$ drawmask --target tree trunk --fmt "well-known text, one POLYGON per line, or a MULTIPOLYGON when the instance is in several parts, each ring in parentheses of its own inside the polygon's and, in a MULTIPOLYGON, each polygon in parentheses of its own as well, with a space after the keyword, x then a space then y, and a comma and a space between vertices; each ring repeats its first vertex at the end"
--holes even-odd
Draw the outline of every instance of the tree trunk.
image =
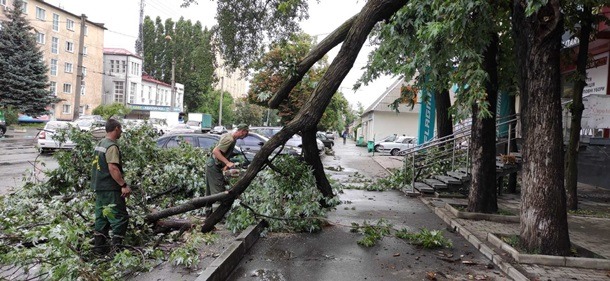
POLYGON ((452 117, 449 113, 449 109, 451 106, 449 91, 448 89, 444 89, 435 92, 435 103, 437 119, 437 131, 438 139, 453 134, 453 122, 452 117))
POLYGON ((525 15, 526 1, 513 0, 513 28, 519 35, 517 42, 525 42, 523 46, 525 57, 523 61, 524 65, 517 65, 525 73, 520 84, 524 86, 521 90, 521 94, 526 103, 522 112, 522 118, 525 122, 524 133, 520 227, 520 237, 522 244, 527 250, 549 255, 567 255, 570 251, 570 245, 566 209, 566 196, 564 186, 563 151, 560 96, 560 49, 563 26, 559 0, 550 0, 536 12, 529 16, 525 15))
POLYGON ((292 121, 281 130, 262 146, 261 150, 257 153, 243 177, 228 191, 230 198, 222 202, 220 207, 216 209, 204 223, 202 227, 202 232, 207 232, 213 230, 215 224, 219 222, 230 209, 232 204, 237 197, 243 193, 275 148, 284 143, 293 135, 299 131, 315 130, 324 110, 330 102, 332 97, 339 87, 341 83, 352 67, 357 56, 370 32, 376 23, 380 19, 380 15, 390 15, 394 13, 407 3, 407 0, 370 0, 365 5, 352 26, 339 52, 318 84, 314 92, 292 121))
POLYGON ((497 102, 498 82, 497 56, 498 54, 498 35, 493 33, 490 37, 490 42, 483 54, 483 65, 488 75, 488 79, 485 83, 487 97, 488 107, 491 116, 483 119, 477 116, 480 111, 478 103, 472 106, 472 125, 470 151, 470 158, 472 159, 471 180, 471 186, 469 194, 468 212, 493 213, 497 212, 496 175, 496 129, 495 122, 497 102))
POLYGON ((586 69, 588 57, 589 39, 592 30, 593 18, 591 6, 585 5, 583 11, 581 22, 581 27, 579 37, 580 43, 577 61, 576 79, 573 92, 573 100, 571 106, 571 122, 569 140, 569 145, 566 154, 566 180, 565 180, 567 192, 567 207, 571 210, 578 210, 578 205, 577 190, 578 170, 577 166, 582 114, 584 109, 582 98, 583 91, 586 84, 586 69))
POLYGON ((316 185, 319 190, 323 195, 325 197, 330 198, 334 196, 331 186, 325 174, 323 165, 319 156, 316 139, 316 130, 314 126, 314 129, 310 129, 302 132, 303 134, 303 148, 305 161, 313 168, 313 172, 316 180, 316 185))

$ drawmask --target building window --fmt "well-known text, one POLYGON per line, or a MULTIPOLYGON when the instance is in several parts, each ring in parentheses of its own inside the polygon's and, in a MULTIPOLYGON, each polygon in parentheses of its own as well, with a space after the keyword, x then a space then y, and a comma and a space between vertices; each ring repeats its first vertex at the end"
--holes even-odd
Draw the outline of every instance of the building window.
POLYGON ((86 77, 87 73, 87 68, 83 66, 82 69, 82 76, 85 77, 86 77))
POLYGON ((74 21, 70 19, 66 19, 66 29, 72 31, 74 31, 74 21))
POLYGON ((81 93, 80 91, 81 96, 84 96, 86 92, 86 89, 85 85, 81 85, 81 90, 80 88, 81 93))
POLYGON ((74 52, 74 43, 72 42, 66 41, 66 51, 69 52, 74 52))
POLYGON ((58 52, 59 38, 56 37, 52 37, 51 53, 56 54, 60 53, 58 52))
POLYGON ((54 95, 52 96, 57 96, 57 83, 53 81, 50 82, 50 87, 49 89, 52 94, 54 95))
POLYGON ((52 27, 54 31, 59 31, 59 15, 54 13, 53 16, 53 20, 52 27))
POLYGON ((140 64, 133 62, 131 62, 131 69, 130 71, 132 75, 139 75, 139 70, 140 64))
POLYGON ((124 103, 124 82, 120 81, 115 81, 114 84, 115 91, 114 92, 114 102, 119 103, 124 103))
POLYGON ((41 44, 45 44, 45 34, 40 32, 36 32, 36 39, 37 43, 41 44))
POLYGON ((0 5, 5 6, 7 6, 7 4, 6 0, 0 0, 0 5))
POLYGON ((71 112, 71 105, 65 104, 62 107, 62 113, 65 114, 70 114, 71 112))
POLYGON ((130 88, 129 99, 129 103, 133 104, 134 102, 135 104, 135 95, 137 88, 137 83, 131 82, 130 88))
POLYGON ((46 11, 43 9, 39 7, 36 7, 36 18, 40 20, 45 20, 45 15, 46 11))
POLYGON ((88 27, 86 24, 84 27, 84 35, 87 36, 88 34, 88 27))
POLYGON ((57 67, 58 61, 55 59, 51 59, 50 68, 50 73, 52 76, 56 76, 57 75, 57 71, 58 65, 57 67))
POLYGON ((66 62, 65 65, 65 72, 68 73, 72 73, 73 71, 73 64, 71 63, 66 62))
POLYGON ((26 14, 27 14, 27 2, 25 1, 23 1, 22 6, 22 12, 26 14))
POLYGON ((79 109, 79 115, 84 115, 84 106, 80 106, 79 109))
POLYGON ((87 46, 83 46, 83 56, 87 56, 87 46))
POLYGON ((126 62, 127 61, 123 60, 121 62, 121 73, 126 73, 126 62))
POLYGON ((63 93, 70 94, 71 94, 72 90, 72 85, 69 83, 64 83, 63 86, 63 93))

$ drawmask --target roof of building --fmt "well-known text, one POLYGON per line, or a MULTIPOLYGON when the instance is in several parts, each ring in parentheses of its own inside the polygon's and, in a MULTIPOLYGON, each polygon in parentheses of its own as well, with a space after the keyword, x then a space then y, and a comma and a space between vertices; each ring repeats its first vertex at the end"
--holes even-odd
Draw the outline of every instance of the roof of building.
MULTIPOLYGON (((58 6, 56 6, 47 2, 43 0, 34 0, 37 2, 54 8, 64 12, 74 17, 79 18, 82 16, 78 15, 77 15, 66 10, 58 6)), ((107 28, 105 28, 104 23, 98 23, 88 20, 86 20, 86 22, 99 27, 105 30, 107 30, 107 28)))
POLYGON ((171 85, 164 82, 158 80, 151 76, 147 74, 143 73, 142 76, 142 80, 145 81, 160 85, 166 86, 171 88, 171 85))
POLYGON ((141 59, 141 57, 123 48, 104 48, 103 51, 105 55, 119 55, 130 56, 135 57, 141 59))
MULTIPOLYGON (((404 77, 399 77, 395 82, 390 85, 372 104, 363 111, 363 115, 373 111, 382 111, 386 112, 395 111, 388 106, 400 97, 400 90, 402 85, 407 85, 408 83, 404 81, 404 77)), ((409 107, 404 106, 401 104, 400 112, 406 111, 408 112, 409 107)))

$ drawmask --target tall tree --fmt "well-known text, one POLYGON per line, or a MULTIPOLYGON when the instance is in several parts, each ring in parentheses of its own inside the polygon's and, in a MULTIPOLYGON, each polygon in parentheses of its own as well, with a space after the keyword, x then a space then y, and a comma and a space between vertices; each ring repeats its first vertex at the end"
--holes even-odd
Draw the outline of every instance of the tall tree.
POLYGON ((42 52, 38 46, 31 27, 25 17, 22 10, 23 1, 15 0, 13 7, 6 13, 8 20, 0 23, 0 70, 0 108, 12 107, 22 113, 33 116, 38 116, 48 112, 47 108, 60 100, 55 98, 48 88, 48 69, 44 62, 42 52))
POLYGON ((248 124, 252 126, 262 126, 264 123, 267 116, 267 110, 261 106, 249 103, 246 98, 240 98, 235 103, 235 124, 239 124, 241 123, 248 124))
POLYGON ((570 251, 564 183, 562 127, 561 117, 560 92, 560 56, 561 36, 563 29, 560 0, 526 1, 514 0, 513 5, 513 29, 518 47, 517 56, 520 72, 520 91, 522 103, 521 109, 522 127, 524 139, 520 226, 520 236, 522 244, 530 251, 537 250, 542 254, 559 255, 568 255, 570 251))

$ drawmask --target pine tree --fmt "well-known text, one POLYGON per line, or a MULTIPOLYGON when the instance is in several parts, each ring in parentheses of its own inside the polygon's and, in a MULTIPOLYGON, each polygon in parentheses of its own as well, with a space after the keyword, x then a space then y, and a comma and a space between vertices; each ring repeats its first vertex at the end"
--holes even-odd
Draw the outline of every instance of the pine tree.
POLYGON ((1 23, 0 36, 0 79, 0 108, 12 107, 25 114, 33 116, 38 116, 48 112, 47 106, 60 101, 52 95, 48 88, 48 78, 47 73, 48 69, 43 60, 43 55, 36 42, 35 35, 31 32, 32 28, 24 17, 21 0, 15 0, 13 9, 9 9, 7 14, 8 20, 1 23))

